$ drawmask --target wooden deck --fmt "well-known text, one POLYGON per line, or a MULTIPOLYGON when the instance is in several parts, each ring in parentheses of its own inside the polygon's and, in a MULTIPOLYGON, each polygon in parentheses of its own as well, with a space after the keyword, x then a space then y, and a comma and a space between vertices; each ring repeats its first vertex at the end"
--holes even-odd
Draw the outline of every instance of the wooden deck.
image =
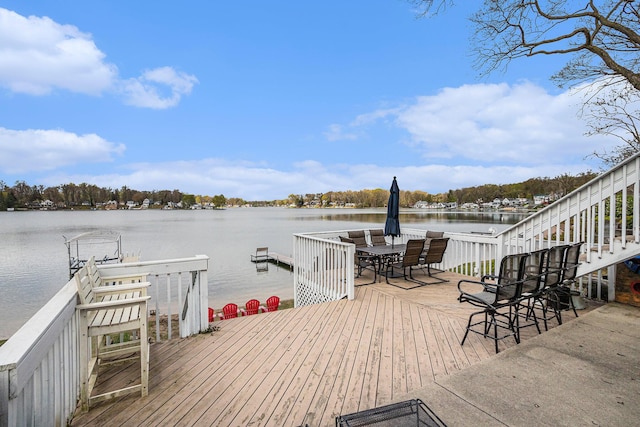
MULTIPOLYGON (((108 402, 74 418, 72 426, 91 425, 204 425, 227 426, 263 425, 272 426, 333 426, 337 415, 350 413, 390 403, 434 381, 437 377, 459 371, 494 355, 493 342, 472 333, 463 347, 459 344, 471 309, 457 302, 456 283, 462 276, 451 273, 443 273, 450 282, 409 290, 400 289, 383 283, 357 287, 355 301, 344 300, 217 322, 219 330, 185 339, 153 344, 151 350, 149 397, 131 396, 108 402)), ((137 376, 136 365, 118 368, 104 377, 105 386, 112 387, 119 382, 133 381, 137 376)), ((522 339, 538 334, 534 328, 525 328, 522 339)), ((516 344, 511 338, 500 343, 502 349, 516 344)), ((565 317, 568 322, 575 317, 567 312, 565 317)))

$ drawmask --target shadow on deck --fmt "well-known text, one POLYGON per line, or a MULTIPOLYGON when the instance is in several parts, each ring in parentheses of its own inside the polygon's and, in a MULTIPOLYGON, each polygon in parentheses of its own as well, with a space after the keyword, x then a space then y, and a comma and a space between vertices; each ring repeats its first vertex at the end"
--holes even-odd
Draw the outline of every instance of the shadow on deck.
MULTIPOLYGON (((493 366, 505 360, 516 361, 527 343, 545 339, 562 340, 563 332, 572 330, 571 324, 588 322, 591 316, 582 316, 599 305, 589 303, 577 322, 572 314, 567 313, 565 324, 539 336, 532 327, 523 331, 523 343, 517 347, 512 339, 503 340, 500 345, 505 351, 495 356, 492 342, 472 333, 464 346, 460 346, 470 308, 457 302, 456 282, 463 276, 445 272, 450 281, 407 291, 383 283, 357 287, 355 301, 345 300, 218 322, 220 331, 151 345, 150 396, 143 398, 132 396, 106 403, 74 418, 72 425, 216 425, 333 426, 337 415, 350 413, 420 396, 445 421, 472 422, 459 417, 458 404, 475 408, 471 414, 481 421, 500 423, 500 409, 482 408, 472 397, 456 398, 456 385, 467 383, 466 373, 477 366, 493 366)), ((102 377, 106 387, 136 376, 135 367, 123 366, 102 377)), ((579 396, 579 389, 565 389, 562 381, 555 381, 554 395, 560 392, 579 396)), ((523 376, 522 382, 530 392, 536 388, 535 379, 523 376)), ((523 419, 513 424, 530 424, 531 419, 523 419)), ((475 373, 469 381, 484 380, 475 373)), ((634 403, 629 401, 624 409, 630 410, 634 403)), ((485 393, 494 393, 494 388, 486 388, 485 393)), ((527 402, 535 406, 535 401, 527 397, 527 402)), ((583 366, 590 373, 593 366, 583 366)), ((634 345, 638 351, 637 333, 634 345)))

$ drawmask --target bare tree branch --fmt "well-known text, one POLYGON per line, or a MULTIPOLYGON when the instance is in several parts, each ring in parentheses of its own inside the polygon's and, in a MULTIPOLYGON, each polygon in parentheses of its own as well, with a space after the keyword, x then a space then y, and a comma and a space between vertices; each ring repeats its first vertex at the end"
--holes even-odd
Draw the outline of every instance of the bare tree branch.
MULTIPOLYGON (((638 98, 640 94, 640 0, 486 0, 470 18, 476 29, 472 42, 476 60, 475 66, 485 75, 498 69, 507 67, 511 60, 542 55, 565 55, 568 63, 551 78, 560 86, 579 87, 589 87, 593 92, 585 101, 583 113, 591 128, 589 135, 599 134, 617 137, 624 143, 610 152, 593 153, 610 164, 640 150, 640 119, 638 98)), ((408 0, 421 7, 421 16, 426 16, 433 10, 440 11, 443 7, 452 5, 453 1, 439 0, 408 0)))

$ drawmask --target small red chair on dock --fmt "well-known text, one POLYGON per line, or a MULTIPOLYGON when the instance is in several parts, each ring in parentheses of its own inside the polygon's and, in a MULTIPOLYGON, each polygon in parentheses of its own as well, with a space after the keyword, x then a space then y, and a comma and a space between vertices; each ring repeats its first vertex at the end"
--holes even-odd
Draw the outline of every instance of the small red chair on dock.
POLYGON ((209 307, 208 310, 208 319, 209 323, 213 322, 215 318, 214 309, 213 309, 209 307))
POLYGON ((245 305, 245 309, 241 309, 242 316, 254 315, 259 313, 260 303, 259 301, 255 299, 250 299, 245 305))
POLYGON ((267 299, 266 303, 266 307, 262 306, 260 306, 260 310, 263 312, 268 312, 277 311, 280 303, 280 298, 276 296, 272 296, 267 299))
POLYGON ((222 310, 222 313, 218 313, 220 320, 223 320, 233 318, 237 318, 239 313, 238 307, 237 305, 233 303, 229 303, 224 306, 222 310))

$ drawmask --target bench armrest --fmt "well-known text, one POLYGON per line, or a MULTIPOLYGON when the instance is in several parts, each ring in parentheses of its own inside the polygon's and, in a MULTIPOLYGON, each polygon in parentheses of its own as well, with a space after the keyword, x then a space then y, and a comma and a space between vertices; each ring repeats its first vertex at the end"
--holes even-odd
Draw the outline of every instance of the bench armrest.
POLYGON ((104 275, 100 271, 100 279, 103 284, 106 282, 124 282, 121 284, 132 283, 136 283, 146 281, 146 277, 148 277, 150 273, 129 274, 121 275, 104 275))
POLYGON ((98 302, 87 304, 80 304, 76 306, 77 309, 89 311, 105 309, 110 308, 118 308, 136 305, 146 304, 149 299, 150 301, 151 296, 144 296, 140 297, 118 300, 106 301, 98 302))
POLYGON ((139 290, 146 292, 146 289, 150 287, 150 282, 138 282, 136 283, 124 284, 120 285, 98 286, 93 288, 93 292, 97 295, 111 294, 118 293, 124 293, 139 290))

